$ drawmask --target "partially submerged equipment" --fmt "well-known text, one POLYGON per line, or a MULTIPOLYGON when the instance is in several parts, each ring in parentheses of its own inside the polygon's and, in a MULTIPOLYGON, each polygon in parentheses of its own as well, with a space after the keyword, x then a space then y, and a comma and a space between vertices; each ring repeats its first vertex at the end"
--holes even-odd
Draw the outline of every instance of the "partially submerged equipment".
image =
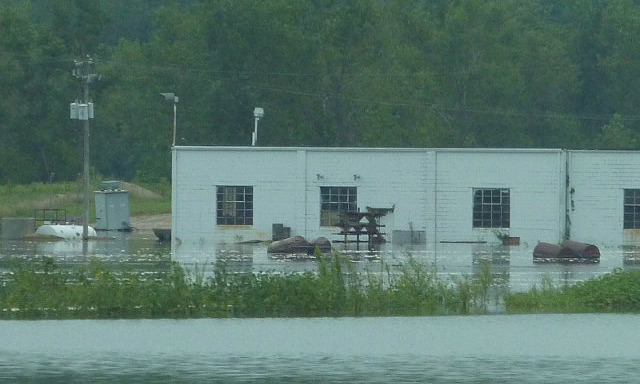
POLYGON ((171 228, 152 228, 152 230, 160 242, 170 242, 171 240, 171 228))
POLYGON ((130 221, 129 192, 120 188, 122 184, 118 181, 102 181, 100 184, 100 190, 94 192, 95 196, 96 216, 96 229, 98 230, 111 231, 109 230, 127 231, 131 231, 130 221))
POLYGON ((268 253, 306 253, 310 246, 310 244, 304 237, 300 236, 295 236, 272 242, 268 247, 267 250, 268 253))
POLYGON ((309 242, 303 236, 292 236, 294 237, 289 237, 282 240, 274 241, 268 246, 267 251, 269 253, 303 253, 310 254, 314 252, 316 248, 323 252, 331 251, 331 243, 326 237, 319 237, 309 242))
POLYGON ((598 263, 600 260, 600 252, 597 246, 580 242, 568 240, 560 244, 554 244, 541 242, 534 248, 533 255, 534 262, 579 262, 598 263))
MULTIPOLYGON (((64 239, 66 240, 77 239, 81 240, 83 235, 83 225, 57 224, 46 224, 39 226, 34 234, 38 237, 46 237, 64 239)), ((96 237, 96 230, 92 227, 88 227, 88 237, 96 237)))
POLYGON ((332 247, 330 240, 324 237, 318 237, 310 242, 311 247, 310 252, 314 252, 316 248, 320 250, 322 252, 330 252, 332 247))

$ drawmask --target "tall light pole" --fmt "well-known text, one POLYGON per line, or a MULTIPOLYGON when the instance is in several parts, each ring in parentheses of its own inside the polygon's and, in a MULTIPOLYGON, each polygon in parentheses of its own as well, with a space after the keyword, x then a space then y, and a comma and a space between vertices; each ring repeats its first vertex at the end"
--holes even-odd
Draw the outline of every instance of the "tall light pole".
POLYGON ((173 103, 173 135, 172 146, 175 146, 176 139, 177 117, 177 104, 179 100, 178 96, 177 96, 173 93, 160 93, 165 99, 165 100, 173 103))
POLYGON ((254 124, 254 130, 252 136, 252 146, 255 146, 257 142, 258 124, 259 119, 263 117, 264 115, 264 109, 260 107, 256 107, 254 110, 254 119, 255 117, 254 124))
POLYGON ((89 101, 89 84, 99 80, 99 75, 90 72, 93 61, 88 55, 85 59, 74 61, 75 68, 72 73, 74 77, 78 78, 82 86, 82 100, 78 100, 70 105, 70 118, 83 121, 83 170, 84 192, 83 234, 82 238, 84 241, 88 240, 89 204, 89 189, 90 185, 89 166, 89 160, 90 156, 89 149, 89 138, 90 134, 89 123, 89 119, 94 118, 94 112, 93 103, 89 101))

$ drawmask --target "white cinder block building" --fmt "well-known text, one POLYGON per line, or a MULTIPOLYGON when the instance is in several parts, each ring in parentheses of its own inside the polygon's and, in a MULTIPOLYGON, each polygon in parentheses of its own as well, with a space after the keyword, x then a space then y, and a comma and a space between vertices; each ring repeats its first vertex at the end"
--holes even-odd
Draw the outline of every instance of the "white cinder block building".
POLYGON ((640 244, 640 152, 628 151, 568 151, 567 156, 567 168, 569 183, 567 194, 567 204, 570 220, 568 224, 570 235, 595 244, 606 243, 617 245, 640 244))
POLYGON ((387 241, 460 242, 498 242, 501 235, 521 238, 521 242, 534 245, 539 241, 560 242, 566 238, 597 244, 640 244, 640 171, 640 152, 622 151, 568 151, 557 149, 397 149, 365 148, 199 147, 173 148, 172 243, 174 247, 257 240, 270 240, 275 223, 290 228, 290 236, 299 235, 311 239, 321 236, 334 240, 341 239, 336 222, 341 211, 366 211, 372 208, 382 209, 388 213, 379 219, 387 241))

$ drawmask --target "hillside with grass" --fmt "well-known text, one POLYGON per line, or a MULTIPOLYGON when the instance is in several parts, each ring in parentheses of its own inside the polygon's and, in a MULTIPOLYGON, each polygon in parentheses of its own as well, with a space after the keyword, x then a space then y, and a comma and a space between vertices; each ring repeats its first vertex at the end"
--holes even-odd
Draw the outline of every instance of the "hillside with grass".
MULTIPOLYGON (((67 218, 81 218, 83 214, 83 184, 79 182, 62 182, 58 183, 36 183, 25 185, 0 185, 0 218, 9 217, 33 217, 37 210, 48 209, 61 209, 65 211, 67 218)), ((137 217, 152 215, 165 215, 171 213, 171 188, 170 184, 141 185, 121 182, 122 189, 128 190, 130 199, 130 216, 137 217)), ((90 221, 95 221, 95 208, 94 191, 99 190, 99 182, 94 182, 91 187, 90 200, 90 221)))

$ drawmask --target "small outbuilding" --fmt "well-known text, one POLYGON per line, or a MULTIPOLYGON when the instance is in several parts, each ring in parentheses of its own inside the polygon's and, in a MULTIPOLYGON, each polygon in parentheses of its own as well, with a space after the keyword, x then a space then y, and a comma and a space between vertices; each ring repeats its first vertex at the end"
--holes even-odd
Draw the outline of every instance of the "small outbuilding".
POLYGON ((129 193, 128 191, 121 189, 121 183, 118 181, 103 181, 100 185, 100 190, 95 192, 96 218, 96 229, 108 231, 112 230, 127 231, 131 229, 130 222, 129 193))

